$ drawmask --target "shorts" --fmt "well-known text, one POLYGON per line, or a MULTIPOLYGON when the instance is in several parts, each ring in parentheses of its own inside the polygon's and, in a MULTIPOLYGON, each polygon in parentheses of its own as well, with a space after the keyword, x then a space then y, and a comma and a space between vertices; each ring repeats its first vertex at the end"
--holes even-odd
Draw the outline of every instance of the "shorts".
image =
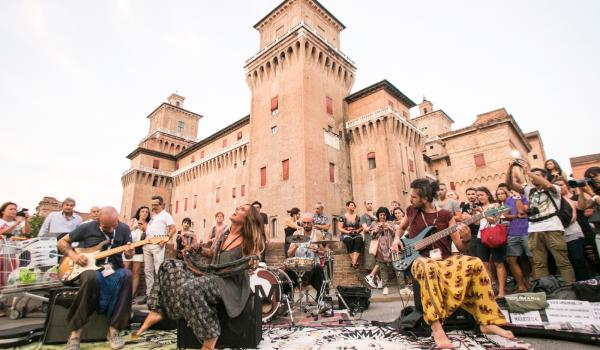
POLYGON ((507 251, 507 256, 512 257, 519 257, 523 255, 530 257, 534 256, 529 250, 528 245, 528 236, 526 235, 524 236, 508 236, 507 251))
POLYGON ((477 239, 478 252, 478 256, 484 263, 490 261, 490 255, 493 256, 494 263, 504 262, 507 254, 507 244, 497 248, 490 248, 486 246, 481 243, 481 239, 477 239))
POLYGON ((135 254, 131 259, 127 259, 123 253, 123 261, 130 261, 139 262, 143 262, 144 260, 143 254, 135 254))

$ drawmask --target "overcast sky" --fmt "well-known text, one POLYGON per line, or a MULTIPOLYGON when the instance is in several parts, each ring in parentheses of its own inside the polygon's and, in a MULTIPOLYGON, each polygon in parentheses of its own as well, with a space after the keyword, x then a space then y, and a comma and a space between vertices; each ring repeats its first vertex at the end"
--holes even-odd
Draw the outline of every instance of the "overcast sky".
MULTIPOLYGON (((200 139, 250 113, 250 93, 244 79, 243 62, 258 50, 259 35, 251 26, 279 4, 280 0, 174 1, 64 1, 0 0, 0 99, 2 127, 0 202, 12 200, 33 210, 43 196, 76 198, 79 211, 87 211, 91 205, 120 205, 122 190, 120 176, 130 165, 125 157, 149 131, 146 116, 175 91, 186 97, 185 108, 205 116, 199 123, 200 139)), ((474 1, 320 0, 323 5, 348 27, 341 35, 341 49, 357 63, 354 91, 386 78, 417 103, 425 96, 455 120, 454 129, 473 123, 475 115, 504 106, 512 114, 524 131, 540 130, 548 157, 558 159, 563 168, 569 168, 568 157, 600 152, 597 134, 598 116, 593 117, 600 90, 600 1, 474 1)))

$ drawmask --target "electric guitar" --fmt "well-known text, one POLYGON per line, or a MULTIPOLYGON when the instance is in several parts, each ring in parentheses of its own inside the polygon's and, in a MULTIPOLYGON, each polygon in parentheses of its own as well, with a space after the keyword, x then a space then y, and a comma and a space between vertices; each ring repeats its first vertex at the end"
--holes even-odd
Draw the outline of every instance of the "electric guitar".
MULTIPOLYGON (((434 234, 430 234, 435 231, 436 226, 429 226, 424 229, 414 238, 405 238, 401 239, 403 246, 403 250, 399 252, 392 251, 392 264, 394 269, 398 271, 403 271, 408 270, 413 261, 421 257, 419 251, 448 236, 456 231, 458 227, 458 224, 447 228, 434 234)), ((470 218, 461 222, 462 224, 469 225, 479 221, 485 217, 497 217, 512 209, 508 206, 502 206, 498 208, 489 208, 484 212, 474 215, 470 218)))
MULTIPOLYGON (((63 282, 70 282, 75 280, 84 272, 90 270, 100 270, 103 266, 97 266, 95 261, 104 259, 109 256, 124 252, 128 247, 125 245, 103 251, 101 249, 108 241, 104 241, 95 246, 87 248, 74 248, 76 253, 84 256, 87 258, 87 262, 85 266, 82 266, 74 262, 70 257, 66 256, 63 259, 58 268, 58 278, 63 282)), ((133 248, 139 247, 148 244, 157 244, 169 241, 169 236, 155 236, 153 237, 138 241, 131 244, 133 248)))

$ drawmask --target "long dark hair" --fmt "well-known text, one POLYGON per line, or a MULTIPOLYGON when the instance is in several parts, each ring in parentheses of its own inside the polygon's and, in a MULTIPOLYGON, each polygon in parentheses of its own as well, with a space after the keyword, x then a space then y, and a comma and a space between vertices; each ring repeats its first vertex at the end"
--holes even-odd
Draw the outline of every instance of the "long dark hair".
POLYGON ((300 213, 300 209, 296 207, 289 209, 288 211, 287 209, 287 213, 291 215, 289 216, 292 217, 300 213))
POLYGON ((148 213, 148 215, 145 220, 148 224, 150 220, 150 209, 146 206, 142 206, 140 207, 139 207, 134 216, 134 217, 139 223, 140 219, 140 214, 142 209, 147 209, 148 213))
POLYGON ((411 188, 417 190, 418 195, 422 198, 426 198, 428 202, 433 202, 437 197, 437 193, 439 189, 440 183, 437 181, 431 181, 425 178, 423 178, 414 180, 411 184, 411 188))
POLYGON ((264 228, 260 214, 254 206, 249 204, 245 204, 250 208, 246 213, 246 219, 242 226, 241 235, 243 237, 243 241, 241 245, 242 249, 242 256, 259 255, 261 251, 265 248, 264 243, 261 238, 264 228))
POLYGON ((479 192, 484 192, 488 198, 489 204, 494 203, 495 201, 494 197, 488 188, 484 186, 476 188, 478 189, 475 190, 479 192))
POLYGON ((558 177, 562 177, 562 170, 560 166, 556 160, 554 159, 548 159, 544 164, 544 170, 545 168, 547 174, 546 175, 547 179, 550 181, 556 180, 552 174, 552 173, 547 167, 548 162, 552 162, 554 165, 555 169, 558 173, 558 177))

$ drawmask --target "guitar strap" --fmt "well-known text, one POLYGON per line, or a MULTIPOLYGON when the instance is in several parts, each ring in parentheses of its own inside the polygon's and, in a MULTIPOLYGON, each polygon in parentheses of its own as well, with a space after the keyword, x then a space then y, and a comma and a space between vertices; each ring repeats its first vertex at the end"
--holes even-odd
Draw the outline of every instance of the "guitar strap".
MULTIPOLYGON (((107 235, 104 231, 100 230, 104 235, 108 244, 107 246, 106 244, 104 251, 111 249, 113 244, 115 235, 116 233, 116 229, 114 229, 112 234, 112 238, 107 235)), ((102 265, 106 265, 110 256, 107 256, 102 263, 102 265)))

